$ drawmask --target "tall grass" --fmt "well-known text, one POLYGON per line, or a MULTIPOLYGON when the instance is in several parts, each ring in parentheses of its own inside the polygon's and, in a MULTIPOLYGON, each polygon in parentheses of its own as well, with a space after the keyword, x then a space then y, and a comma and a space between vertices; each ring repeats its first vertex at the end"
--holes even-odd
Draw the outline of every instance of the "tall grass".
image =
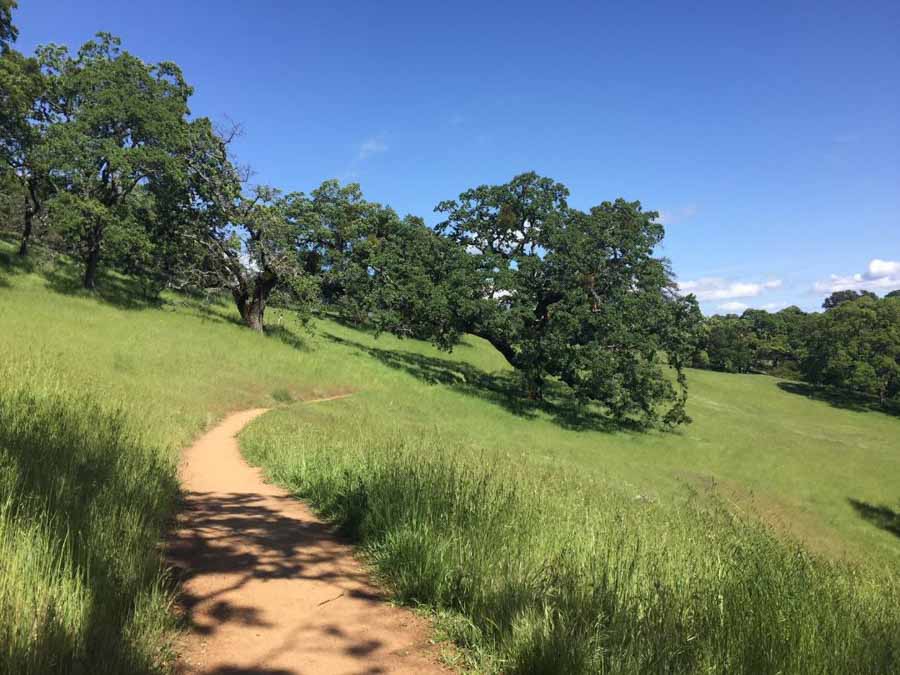
POLYGON ((164 449, 146 444, 122 408, 60 384, 46 371, 1 367, 0 384, 0 673, 92 672, 127 673, 152 672, 165 667, 168 632, 172 627, 169 599, 164 588, 158 543, 177 494, 173 456, 164 449))
MULTIPOLYGON (((160 583, 159 538, 175 490, 173 451, 229 410, 363 389, 357 397, 316 407, 293 406, 260 418, 245 439, 255 458, 358 538, 400 598, 440 609, 452 634, 488 667, 510 671, 726 671, 897 671, 897 576, 823 563, 698 498, 691 504, 671 509, 686 480, 702 484, 714 480, 754 494, 774 517, 812 542, 837 541, 842 549, 896 567, 898 541, 891 531, 861 518, 853 504, 893 502, 898 490, 897 418, 836 408, 783 391, 772 378, 691 372, 693 426, 677 434, 635 434, 569 430, 548 414, 520 412, 490 387, 491 373, 504 369, 502 358, 485 343, 471 337, 450 355, 413 340, 379 339, 323 320, 312 333, 259 336, 236 325, 229 304, 198 305, 173 295, 160 307, 133 302, 128 292, 94 296, 70 289, 76 271, 61 264, 40 275, 10 264, 15 249, 0 240, 0 604, 0 672, 145 672, 166 666, 170 600, 160 583)), ((745 508, 744 493, 734 489, 728 496, 745 508)))
POLYGON ((895 578, 858 567, 825 561, 779 539, 759 525, 736 516, 704 496, 672 507, 626 497, 602 482, 448 444, 440 439, 383 434, 363 424, 335 432, 338 414, 314 425, 298 409, 273 412, 253 424, 241 438, 249 460, 265 467, 271 478, 293 490, 362 544, 365 555, 401 601, 439 609, 453 638, 480 656, 480 667, 510 673, 879 673, 900 671, 900 593, 895 578))

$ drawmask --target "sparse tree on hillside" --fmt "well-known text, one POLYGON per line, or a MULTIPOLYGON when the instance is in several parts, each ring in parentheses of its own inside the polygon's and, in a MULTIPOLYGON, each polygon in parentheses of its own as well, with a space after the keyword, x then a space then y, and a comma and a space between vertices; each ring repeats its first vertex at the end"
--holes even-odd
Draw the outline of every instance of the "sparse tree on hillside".
POLYGON ((237 168, 229 157, 228 147, 238 130, 217 134, 207 118, 192 122, 186 175, 181 186, 172 186, 170 200, 174 205, 163 211, 177 213, 179 203, 185 218, 180 228, 174 228, 177 246, 173 246, 173 254, 180 258, 171 263, 176 286, 209 289, 223 289, 230 293, 245 325, 261 333, 265 326, 265 310, 273 293, 279 290, 300 301, 299 306, 308 310, 318 299, 318 273, 310 271, 304 254, 317 246, 316 233, 310 226, 311 201, 299 192, 286 195, 264 185, 245 191, 248 173, 237 168))
POLYGON ((694 348, 692 342, 699 316, 694 299, 677 297, 666 261, 653 256, 665 233, 654 212, 644 212, 638 202, 605 202, 585 212, 567 207, 568 190, 561 184, 528 172, 503 185, 481 186, 465 192, 458 199, 440 203, 436 209, 447 216, 440 228, 473 258, 479 296, 467 313, 471 318, 466 330, 489 341, 523 375, 530 398, 542 398, 546 377, 556 377, 568 385, 582 400, 601 403, 617 418, 636 414, 648 422, 655 420, 660 402, 673 402, 664 419, 669 425, 685 421, 686 384, 682 370, 694 348), (679 394, 664 375, 666 364, 678 372, 679 394))
POLYGON ((306 208, 304 195, 298 193, 283 196, 272 188, 261 186, 254 189, 252 196, 239 198, 228 220, 214 225, 200 239, 206 250, 206 261, 197 271, 202 277, 201 285, 207 288, 217 287, 226 289, 231 295, 244 323, 253 330, 263 332, 265 325, 265 312, 270 298, 276 290, 282 290, 301 300, 306 310, 317 300, 318 279, 306 272, 299 252, 307 242, 303 227, 296 216, 306 208))
POLYGON ((132 197, 140 185, 148 185, 182 169, 181 158, 187 147, 187 102, 192 90, 185 82, 178 66, 168 62, 150 65, 120 49, 118 38, 101 33, 96 40, 87 42, 73 59, 63 48, 44 48, 40 54, 44 71, 53 80, 46 106, 56 119, 49 128, 42 149, 47 165, 52 167, 53 180, 62 188, 54 199, 56 219, 75 246, 84 266, 83 286, 88 289, 95 288, 105 242, 111 230, 131 222, 128 211, 132 197))

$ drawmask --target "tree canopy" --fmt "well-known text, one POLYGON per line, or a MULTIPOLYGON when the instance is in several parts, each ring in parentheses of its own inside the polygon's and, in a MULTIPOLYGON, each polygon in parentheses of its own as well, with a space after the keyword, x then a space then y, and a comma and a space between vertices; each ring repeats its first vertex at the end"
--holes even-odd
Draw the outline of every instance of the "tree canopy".
POLYGON ((854 301, 866 297, 875 299, 876 295, 870 291, 864 290, 860 291, 852 290, 840 290, 834 292, 823 301, 822 307, 827 310, 833 309, 846 302, 854 301))
POLYGON ((17 8, 17 0, 0 0, 0 52, 6 52, 9 48, 10 43, 15 42, 18 36, 18 30, 12 21, 12 11, 17 8))
POLYGON ((128 202, 142 186, 152 190, 154 183, 164 181, 167 174, 183 170, 180 161, 187 147, 187 101, 192 92, 175 64, 167 62, 151 65, 120 49, 119 39, 101 32, 97 39, 86 43, 73 58, 62 48, 45 48, 40 54, 41 65, 51 81, 46 98, 46 106, 53 120, 47 131, 42 150, 46 163, 52 164, 54 181, 62 187, 54 200, 57 216, 84 263, 84 287, 94 288, 105 242, 111 232, 129 219, 128 202))
POLYGON ((526 172, 501 185, 482 185, 462 193, 458 199, 441 202, 435 209, 447 217, 438 228, 471 257, 469 278, 477 290, 464 295, 471 299, 461 313, 466 331, 487 339, 523 377, 529 397, 542 398, 546 379, 555 377, 570 387, 582 401, 599 403, 616 417, 636 416, 649 424, 658 418, 660 403, 671 402, 662 420, 673 425, 685 420, 686 386, 682 371, 693 348, 694 327, 700 315, 693 297, 681 298, 675 292, 667 261, 653 255, 665 232, 654 211, 643 211, 639 202, 604 202, 584 212, 568 206, 568 188, 552 179, 526 172), (666 366, 677 372, 678 393, 664 374, 666 366))
POLYGON ((880 299, 872 292, 838 291, 825 300, 826 312, 806 313, 793 306, 775 313, 749 309, 741 315, 714 316, 704 319, 693 366, 739 373, 760 372, 804 380, 809 383, 876 398, 881 404, 900 403, 897 375, 900 370, 900 294, 893 292, 880 299))
POLYGON ((864 296, 850 302, 842 302, 820 317, 814 324, 808 339, 808 352, 802 363, 804 376, 812 383, 830 385, 874 396, 883 404, 890 400, 900 400, 900 297, 881 298, 864 296))

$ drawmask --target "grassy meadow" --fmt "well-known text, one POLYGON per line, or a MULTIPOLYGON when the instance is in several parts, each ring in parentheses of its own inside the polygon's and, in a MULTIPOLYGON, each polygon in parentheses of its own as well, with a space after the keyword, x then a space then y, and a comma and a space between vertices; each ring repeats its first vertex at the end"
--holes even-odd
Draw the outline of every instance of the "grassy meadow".
POLYGON ((510 395, 517 386, 501 357, 481 340, 469 338, 449 355, 420 342, 375 336, 325 320, 300 331, 289 314, 270 313, 271 334, 263 338, 238 326, 229 307, 171 296, 160 306, 144 303, 126 278, 111 278, 97 297, 72 290, 74 271, 64 266, 15 263, 12 246, 0 245, 0 672, 163 672, 171 665, 172 595, 158 545, 177 504, 176 450, 228 411, 262 404, 278 408, 254 422, 241 436, 245 455, 360 542, 363 554, 401 601, 436 611, 441 630, 461 644, 469 666, 504 672, 897 672, 900 668, 900 418, 812 398, 776 378, 691 371, 690 426, 674 433, 613 430, 596 411, 577 409, 559 392, 537 407, 510 395), (308 407, 300 400, 351 391, 349 398, 308 407))
POLYGON ((165 671, 172 661, 170 646, 174 628, 171 585, 166 582, 159 544, 177 505, 176 451, 229 411, 331 392, 327 373, 340 364, 313 363, 297 368, 300 347, 255 335, 235 325, 219 306, 188 305, 177 299, 161 308, 144 305, 126 279, 108 279, 107 294, 92 298, 71 290, 75 271, 64 266, 16 267, 11 245, 0 243, 0 475, 0 673, 95 672, 133 673, 165 671))

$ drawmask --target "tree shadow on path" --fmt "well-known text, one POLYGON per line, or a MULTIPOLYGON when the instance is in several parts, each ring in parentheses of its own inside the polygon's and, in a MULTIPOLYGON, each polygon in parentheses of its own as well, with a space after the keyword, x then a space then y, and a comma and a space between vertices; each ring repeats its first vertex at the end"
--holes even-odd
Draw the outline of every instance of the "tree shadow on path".
MULTIPOLYGON (((348 542, 328 524, 296 518, 279 511, 277 504, 296 505, 295 497, 237 493, 189 492, 184 495, 183 526, 172 533, 167 544, 167 558, 173 571, 184 621, 194 634, 207 638, 227 627, 246 627, 259 630, 274 628, 265 615, 266 603, 251 593, 247 604, 236 602, 233 594, 253 582, 279 580, 313 580, 326 582, 335 597, 319 602, 318 607, 341 598, 357 598, 373 608, 383 607, 385 597, 371 585, 365 569, 353 562, 348 552, 348 542), (206 576, 203 591, 188 582, 206 576)), ((336 641, 342 654, 359 661, 359 673, 379 674, 383 669, 367 663, 368 655, 384 648, 383 642, 329 624, 315 626, 302 616, 298 624, 251 665, 224 664, 203 672, 223 675, 281 675, 306 671, 302 664, 291 670, 270 667, 271 662, 302 647, 308 652, 320 643, 332 650, 336 641)))

